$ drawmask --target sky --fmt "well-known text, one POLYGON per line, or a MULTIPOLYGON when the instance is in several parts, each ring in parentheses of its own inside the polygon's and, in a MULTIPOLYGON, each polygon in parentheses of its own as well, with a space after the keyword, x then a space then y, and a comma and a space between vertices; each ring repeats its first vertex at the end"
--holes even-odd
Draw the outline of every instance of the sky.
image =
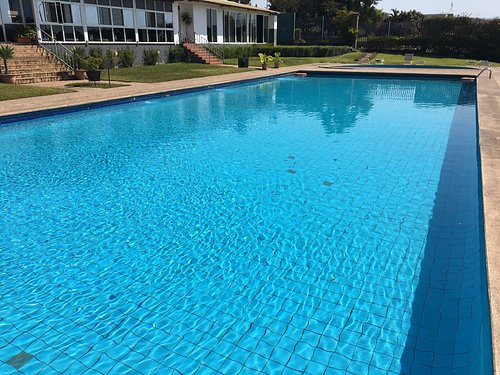
MULTIPOLYGON (((389 13, 391 9, 405 10, 416 10, 425 14, 444 13, 450 13, 451 5, 453 2, 453 9, 452 13, 456 15, 461 15, 465 14, 472 17, 491 18, 500 17, 500 0, 379 0, 377 7, 389 13)), ((252 4, 262 7, 266 6, 266 0, 252 0, 252 4)))

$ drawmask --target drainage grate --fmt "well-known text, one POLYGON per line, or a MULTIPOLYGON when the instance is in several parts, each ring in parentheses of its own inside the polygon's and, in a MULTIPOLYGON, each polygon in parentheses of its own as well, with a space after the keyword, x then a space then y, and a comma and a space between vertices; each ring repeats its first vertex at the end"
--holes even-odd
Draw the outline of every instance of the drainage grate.
POLYGON ((33 355, 23 351, 22 351, 17 354, 9 359, 6 363, 18 370, 34 357, 33 356, 33 355))

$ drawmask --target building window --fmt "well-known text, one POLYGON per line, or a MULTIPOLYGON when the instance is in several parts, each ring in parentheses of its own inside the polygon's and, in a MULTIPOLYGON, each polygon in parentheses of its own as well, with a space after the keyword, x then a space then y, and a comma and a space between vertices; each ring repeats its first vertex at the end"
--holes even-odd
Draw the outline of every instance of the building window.
POLYGON ((216 10, 212 9, 207 9, 207 38, 209 42, 217 42, 217 14, 216 10))
POLYGON ((236 40, 236 13, 234 12, 226 12, 225 10, 224 15, 224 42, 235 42, 236 40))
POLYGON ((127 42, 134 42, 136 41, 135 36, 135 30, 133 29, 125 29, 125 38, 127 42))
POLYGON ((257 15, 253 14, 250 14, 249 17, 249 42, 252 43, 256 43, 257 41, 257 15))
POLYGON ((118 26, 123 26, 124 24, 123 10, 121 9, 113 8, 112 11, 112 15, 113 25, 118 26))
POLYGON ((255 26, 256 20, 256 15, 250 14, 241 13, 233 12, 226 12, 225 10, 223 20, 224 18, 224 42, 230 42, 246 43, 249 41, 249 32, 254 34, 250 38, 256 38, 255 26), (249 31, 249 27, 254 27, 254 29, 249 31))
POLYGON ((269 31, 270 33, 269 24, 269 18, 268 16, 264 16, 263 18, 264 28, 264 38, 263 42, 265 43, 270 42, 269 31))
MULTIPOLYGON (((54 2, 43 2, 44 10, 44 14, 41 14, 42 22, 54 23, 61 24, 70 24, 74 22, 73 18, 72 5, 68 3, 54 2)), ((77 15, 78 21, 79 21, 80 16, 79 12, 77 15)), ((75 8, 79 8, 76 5, 75 8)))
POLYGON ((242 13, 238 13, 236 17, 236 41, 246 43, 247 41, 247 15, 242 13))
MULTIPOLYGON (((139 41, 142 42, 156 43, 173 42, 173 37, 170 39, 169 35, 173 35, 173 30, 167 30, 169 29, 173 29, 173 13, 167 12, 137 10, 136 18, 137 22, 137 27, 139 27, 139 41)), ((166 9, 168 8, 159 5, 158 2, 151 0, 150 2, 146 1, 144 6, 151 8, 166 9)))
POLYGON ((102 25, 111 25, 111 9, 109 8, 102 7, 98 7, 98 14, 99 24, 102 25))
POLYGON ((27 0, 23 0, 22 4, 25 22, 26 23, 34 23, 33 9, 33 5, 31 1, 27 0))
POLYGON ((23 23, 22 13, 20 0, 9 0, 8 5, 9 3, 9 15, 12 23, 23 23))

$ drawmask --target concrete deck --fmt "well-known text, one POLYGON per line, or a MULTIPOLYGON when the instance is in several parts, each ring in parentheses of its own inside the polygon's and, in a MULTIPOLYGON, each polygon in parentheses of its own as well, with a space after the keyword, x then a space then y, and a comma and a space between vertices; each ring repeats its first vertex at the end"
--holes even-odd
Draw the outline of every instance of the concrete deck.
MULTIPOLYGON (((483 187, 484 217, 488 282, 491 316, 492 339, 495 374, 500 372, 500 68, 491 68, 493 72, 492 80, 488 79, 488 74, 483 74, 478 80, 478 102, 479 138, 483 187)), ((264 71, 260 70, 210 77, 159 83, 130 83, 130 86, 109 89, 89 88, 78 88, 76 92, 70 93, 0 102, 0 116, 93 103, 115 99, 221 84, 243 80, 268 77, 279 74, 290 73, 303 70, 312 71, 361 74, 366 73, 411 75, 418 74, 433 75, 476 76, 480 70, 456 69, 414 68, 410 67, 398 68, 374 66, 360 66, 348 67, 331 65, 325 69, 326 64, 317 64, 275 69, 264 71)), ((43 86, 63 86, 68 82, 53 82, 48 84, 37 84, 43 86)))

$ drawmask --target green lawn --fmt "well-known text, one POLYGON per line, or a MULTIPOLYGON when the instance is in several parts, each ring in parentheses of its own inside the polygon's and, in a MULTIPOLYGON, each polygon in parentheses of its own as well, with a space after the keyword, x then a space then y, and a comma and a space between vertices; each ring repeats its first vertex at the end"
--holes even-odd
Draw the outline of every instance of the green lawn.
MULTIPOLYGON (((304 64, 336 63, 354 64, 366 53, 360 52, 352 52, 346 54, 334 57, 283 57, 284 62, 281 66, 292 66, 304 64)), ((458 66, 466 66, 467 59, 449 58, 436 57, 432 56, 414 55, 413 60, 415 63, 419 60, 425 60, 425 65, 458 66)), ((394 54, 378 53, 375 58, 384 60, 384 64, 403 64, 404 60, 404 54, 394 54)), ((249 62, 250 66, 258 67, 262 65, 258 57, 250 57, 249 62)), ((237 65, 237 59, 226 59, 224 64, 237 65)), ((491 63, 492 66, 500 66, 500 64, 491 63)), ((272 67, 274 63, 270 62, 270 67, 272 67)))
MULTIPOLYGON (((468 61, 467 59, 454 58, 444 57, 437 57, 433 56, 419 55, 415 54, 413 58, 413 62, 416 63, 420 60, 424 60, 426 65, 456 66, 465 66, 468 61)), ((403 64, 404 60, 404 54, 390 54, 380 53, 376 55, 376 59, 383 59, 385 64, 403 64)), ((490 63, 493 66, 499 66, 500 64, 490 63)), ((467 66, 473 66, 472 64, 467 66)))
POLYGON ((114 69, 111 70, 111 80, 117 81, 134 82, 164 82, 169 81, 227 74, 245 71, 248 69, 241 69, 232 67, 189 63, 173 63, 151 66, 141 66, 128 68, 114 69))
POLYGON ((43 87, 24 85, 18 85, 4 84, 0 83, 0 101, 15 99, 26 98, 40 96, 50 95, 62 93, 72 92, 75 91, 70 89, 54 88, 43 87))

